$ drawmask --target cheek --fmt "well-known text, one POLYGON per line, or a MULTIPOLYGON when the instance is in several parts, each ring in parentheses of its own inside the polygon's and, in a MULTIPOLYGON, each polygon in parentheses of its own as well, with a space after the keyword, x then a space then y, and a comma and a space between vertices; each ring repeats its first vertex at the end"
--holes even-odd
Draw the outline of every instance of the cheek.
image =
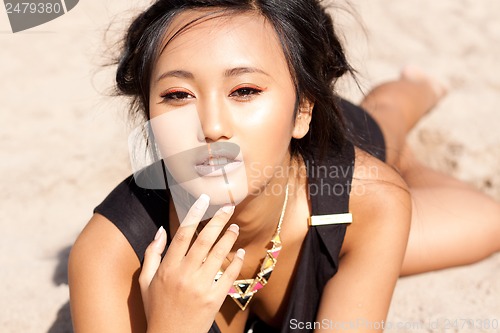
POLYGON ((255 104, 251 111, 245 114, 244 119, 240 119, 237 123, 242 127, 242 143, 248 143, 243 146, 245 156, 250 163, 258 163, 262 165, 272 166, 277 164, 281 164, 282 160, 287 156, 289 146, 292 136, 293 128, 294 98, 280 98, 271 96, 255 104))
MULTIPOLYGON (((169 157, 184 151, 187 149, 200 145, 197 141, 197 135, 201 130, 201 125, 195 106, 188 106, 169 112, 165 112, 153 118, 149 122, 153 131, 156 142, 161 152, 163 157, 169 157)), ((157 112, 152 112, 151 115, 160 114, 157 112)))

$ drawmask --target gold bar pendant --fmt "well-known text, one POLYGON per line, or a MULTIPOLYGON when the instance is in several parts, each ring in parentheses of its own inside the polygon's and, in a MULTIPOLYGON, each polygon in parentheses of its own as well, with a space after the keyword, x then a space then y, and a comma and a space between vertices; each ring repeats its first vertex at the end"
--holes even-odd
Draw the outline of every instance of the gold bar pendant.
POLYGON ((317 226, 335 224, 339 224, 352 223, 352 214, 350 213, 345 213, 341 214, 321 215, 317 215, 309 217, 308 222, 310 226, 317 226))

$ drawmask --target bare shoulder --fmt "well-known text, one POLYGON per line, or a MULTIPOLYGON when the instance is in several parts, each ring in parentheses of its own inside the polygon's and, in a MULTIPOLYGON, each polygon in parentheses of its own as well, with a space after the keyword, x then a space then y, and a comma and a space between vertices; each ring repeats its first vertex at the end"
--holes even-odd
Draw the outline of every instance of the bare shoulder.
POLYGON ((355 166, 352 184, 349 207, 353 217, 353 222, 349 229, 344 250, 349 250, 350 246, 366 237, 384 237, 384 231, 391 233, 398 233, 403 237, 408 232, 411 216, 411 197, 407 185, 397 171, 383 162, 360 149, 356 148, 355 166))
POLYGON ((107 219, 101 215, 95 214, 84 229, 76 241, 71 251, 69 262, 69 279, 72 316, 75 332, 133 332, 140 328, 145 329, 145 323, 140 292, 137 279, 140 269, 140 262, 131 246, 121 232, 107 219))
POLYGON ((77 239, 72 249, 71 257, 78 257, 79 261, 73 264, 95 261, 100 267, 104 264, 101 260, 110 260, 109 264, 114 264, 118 265, 125 264, 133 264, 137 268, 140 264, 131 246, 123 235, 114 224, 105 217, 99 214, 95 214, 86 225, 77 239), (130 260, 134 258, 137 260, 130 260))
POLYGON ((405 193, 409 193, 407 185, 396 170, 373 156, 358 148, 355 148, 355 167, 353 177, 353 191, 350 197, 361 197, 378 192, 381 193, 387 191, 389 195, 395 189, 395 195, 405 193))

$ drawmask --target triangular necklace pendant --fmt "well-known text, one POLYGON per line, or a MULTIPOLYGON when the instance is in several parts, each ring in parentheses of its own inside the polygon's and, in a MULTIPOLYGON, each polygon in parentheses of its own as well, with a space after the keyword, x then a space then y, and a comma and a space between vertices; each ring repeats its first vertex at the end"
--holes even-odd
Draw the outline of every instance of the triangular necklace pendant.
MULTIPOLYGON (((236 280, 228 293, 237 305, 244 311, 248 306, 254 295, 266 285, 276 265, 278 257, 282 247, 280 236, 281 226, 286 208, 288 197, 288 187, 287 185, 286 190, 285 198, 280 218, 277 229, 271 240, 272 248, 266 251, 266 255, 263 259, 259 272, 255 278, 251 279, 236 280)), ((214 280, 217 281, 222 276, 223 272, 220 269, 214 280)))
MULTIPOLYGON (((276 266, 278 254, 281 249, 281 244, 279 236, 272 238, 278 240, 278 242, 273 241, 273 245, 272 249, 267 251, 266 255, 263 260, 260 270, 256 277, 253 279, 236 280, 228 293, 238 306, 239 306, 241 310, 245 310, 253 297, 253 296, 267 284, 272 272, 276 266)), ((221 269, 214 280, 217 281, 223 273, 221 269)))

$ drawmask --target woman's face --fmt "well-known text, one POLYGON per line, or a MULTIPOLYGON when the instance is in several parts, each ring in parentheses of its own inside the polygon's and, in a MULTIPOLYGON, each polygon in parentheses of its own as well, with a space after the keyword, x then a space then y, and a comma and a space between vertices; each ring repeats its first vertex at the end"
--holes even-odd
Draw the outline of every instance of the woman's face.
MULTIPOLYGON (((305 135, 309 124, 307 119, 294 122, 294 111, 296 98, 294 85, 279 41, 273 28, 262 16, 252 13, 203 19, 174 37, 163 50, 153 70, 151 79, 150 106, 151 125, 160 151, 168 169, 178 185, 196 198, 203 192, 210 196, 212 204, 240 203, 248 194, 257 195, 276 184, 272 190, 276 193, 286 180, 278 178, 287 167, 290 159, 289 146, 291 138, 305 135)), ((165 41, 186 24, 207 13, 189 10, 179 14, 173 21, 166 33, 165 41)))

